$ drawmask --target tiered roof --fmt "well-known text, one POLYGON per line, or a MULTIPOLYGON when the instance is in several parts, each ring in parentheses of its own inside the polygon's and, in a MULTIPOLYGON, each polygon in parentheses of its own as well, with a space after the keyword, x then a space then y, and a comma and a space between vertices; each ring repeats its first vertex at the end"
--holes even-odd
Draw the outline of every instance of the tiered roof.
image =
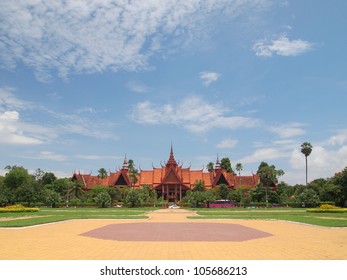
MULTIPOLYGON (((188 167, 179 166, 175 160, 172 145, 171 147, 169 159, 164 166, 150 170, 140 170, 137 182, 132 186, 135 188, 140 188, 145 185, 149 185, 153 188, 157 188, 163 185, 167 185, 174 184, 183 186, 186 189, 192 189, 194 185, 197 181, 204 181, 206 189, 222 184, 226 184, 230 188, 237 188, 244 187, 253 188, 259 181, 259 177, 256 173, 251 176, 238 176, 233 173, 227 173, 225 170, 221 169, 218 157, 216 163, 216 169, 210 173, 211 172, 204 172, 203 169, 199 170, 192 170, 188 167)), ((92 186, 101 185, 112 187, 119 186, 130 186, 130 182, 126 158, 125 158, 122 169, 110 174, 105 178, 101 178, 90 174, 86 174, 74 173, 73 178, 83 183, 86 189, 90 189, 92 186)))

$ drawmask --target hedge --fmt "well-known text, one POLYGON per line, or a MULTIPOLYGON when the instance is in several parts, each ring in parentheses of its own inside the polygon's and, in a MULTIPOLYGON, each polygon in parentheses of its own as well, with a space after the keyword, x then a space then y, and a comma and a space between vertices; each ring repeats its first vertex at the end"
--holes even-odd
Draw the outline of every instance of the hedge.
POLYGON ((12 206, 7 206, 3 208, 0 208, 0 213, 9 213, 26 212, 37 212, 40 210, 37 208, 31 208, 25 207, 21 205, 10 205, 12 206))
POLYGON ((315 213, 347 213, 347 208, 328 209, 325 209, 315 208, 313 209, 309 209, 305 210, 308 212, 315 213))
POLYGON ((337 207, 333 205, 329 204, 324 204, 320 206, 320 208, 311 209, 307 209, 307 212, 322 213, 347 213, 347 208, 343 208, 337 207))

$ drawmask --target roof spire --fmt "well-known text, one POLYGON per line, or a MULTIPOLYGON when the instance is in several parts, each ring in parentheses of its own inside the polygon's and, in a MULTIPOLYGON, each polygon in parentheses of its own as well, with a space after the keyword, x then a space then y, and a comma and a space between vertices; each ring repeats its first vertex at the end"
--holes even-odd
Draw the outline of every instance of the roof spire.
POLYGON ((215 169, 221 169, 220 161, 219 160, 219 156, 217 152, 217 157, 215 167, 215 169))
POLYGON ((171 143, 170 156, 170 158, 173 157, 173 150, 172 141, 171 143))
POLYGON ((126 153, 125 156, 123 164, 123 169, 128 169, 128 164, 126 156, 126 153))
POLYGON ((168 164, 166 165, 171 164, 177 165, 177 163, 174 157, 173 149, 172 142, 171 144, 170 155, 169 159, 167 163, 168 164))

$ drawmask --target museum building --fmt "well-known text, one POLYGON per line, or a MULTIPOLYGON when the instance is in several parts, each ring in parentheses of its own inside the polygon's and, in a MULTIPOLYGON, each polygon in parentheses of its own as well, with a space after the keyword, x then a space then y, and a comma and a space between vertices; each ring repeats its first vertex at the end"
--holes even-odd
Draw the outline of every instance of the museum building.
POLYGON ((128 163, 125 157, 122 168, 114 172, 110 172, 106 178, 89 174, 73 173, 73 179, 81 182, 86 190, 90 190, 94 186, 98 185, 107 186, 112 188, 117 187, 131 187, 134 189, 141 188, 148 184, 152 189, 156 190, 158 196, 170 202, 176 202, 181 200, 185 195, 187 190, 192 190, 196 181, 203 181, 207 189, 223 184, 230 189, 236 189, 241 187, 249 189, 254 188, 259 181, 259 174, 254 174, 247 176, 238 176, 231 172, 229 173, 222 169, 218 157, 217 158, 214 170, 210 172, 204 172, 204 169, 196 170, 191 170, 190 167, 184 167, 176 162, 172 146, 171 147, 169 160, 159 168, 153 166, 153 170, 141 170, 136 176, 136 180, 131 180, 128 168, 128 163))

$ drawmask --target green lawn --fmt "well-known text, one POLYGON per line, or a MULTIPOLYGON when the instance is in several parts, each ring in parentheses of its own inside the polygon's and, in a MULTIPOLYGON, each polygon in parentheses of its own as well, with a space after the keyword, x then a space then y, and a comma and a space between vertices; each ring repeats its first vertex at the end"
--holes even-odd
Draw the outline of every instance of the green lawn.
MULTIPOLYGON (((61 221, 75 219, 144 219, 148 218, 145 213, 156 210, 156 208, 107 208, 103 209, 99 208, 61 208, 57 209, 45 208, 41 208, 39 212, 17 213, 0 213, 0 227, 20 227, 61 221)), ((297 222, 314 225, 332 227, 347 227, 347 213, 312 213, 308 212, 304 209, 280 208, 247 209, 241 208, 207 209, 190 209, 196 211, 199 216, 188 217, 191 219, 246 219, 269 220, 280 220, 297 222)))
POLYGON ((191 219, 246 219, 269 220, 280 220, 289 221, 321 226, 334 227, 347 227, 347 213, 310 213, 303 209, 274 208, 264 209, 245 209, 241 208, 229 209, 223 208, 225 209, 196 209, 198 216, 188 217, 191 219))
POLYGON ((144 214, 149 211, 153 211, 153 208, 138 208, 134 209, 118 208, 107 208, 103 209, 99 208, 65 208, 55 209, 47 208, 43 208, 38 212, 7 213, 0 213, 0 227, 20 227, 55 222, 74 219, 144 219, 149 218, 144 214))

